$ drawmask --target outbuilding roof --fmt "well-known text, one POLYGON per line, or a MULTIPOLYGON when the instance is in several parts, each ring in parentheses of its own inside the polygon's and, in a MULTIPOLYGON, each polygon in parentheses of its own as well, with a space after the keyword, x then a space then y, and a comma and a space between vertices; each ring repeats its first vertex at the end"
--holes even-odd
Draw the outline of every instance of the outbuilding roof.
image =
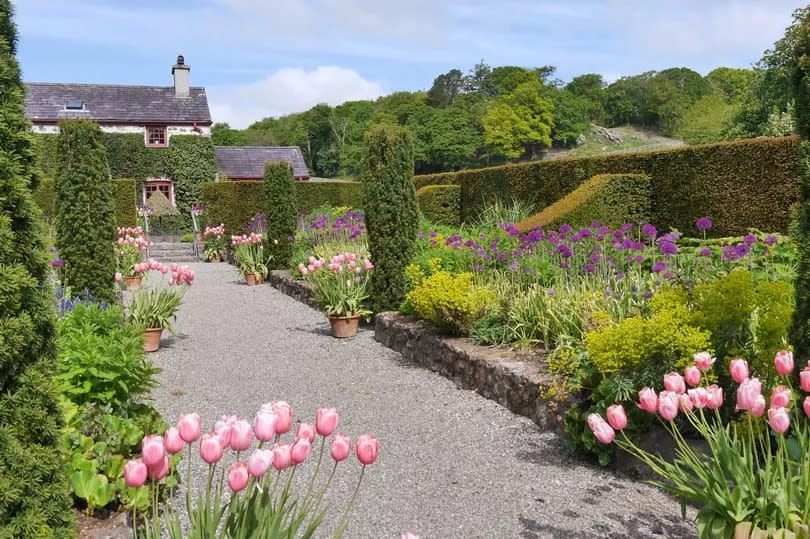
POLYGON ((242 146, 238 147, 219 146, 215 148, 218 171, 230 178, 239 179, 245 178, 252 179, 263 179, 266 162, 289 162, 293 168, 293 173, 296 178, 309 178, 309 173, 300 148, 296 146, 281 147, 269 146, 242 146))

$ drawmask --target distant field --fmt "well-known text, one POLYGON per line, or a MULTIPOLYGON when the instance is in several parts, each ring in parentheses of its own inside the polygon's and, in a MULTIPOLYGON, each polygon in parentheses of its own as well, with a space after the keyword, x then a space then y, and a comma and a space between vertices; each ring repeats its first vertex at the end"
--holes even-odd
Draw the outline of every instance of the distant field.
POLYGON ((685 146, 684 142, 679 139, 664 137, 654 132, 630 126, 611 128, 608 130, 620 138, 622 142, 615 142, 594 131, 585 133, 585 141, 580 145, 568 150, 551 150, 547 155, 546 159, 556 159, 564 157, 585 157, 610 153, 654 149, 658 149, 685 146))

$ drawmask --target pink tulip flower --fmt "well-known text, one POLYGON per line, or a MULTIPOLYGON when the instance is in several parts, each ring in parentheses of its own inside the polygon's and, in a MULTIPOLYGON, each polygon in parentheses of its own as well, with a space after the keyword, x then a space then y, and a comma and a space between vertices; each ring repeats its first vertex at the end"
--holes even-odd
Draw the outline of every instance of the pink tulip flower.
POLYGON ((239 492, 246 487, 248 480, 248 469, 246 463, 241 461, 237 461, 229 469, 227 477, 228 485, 233 492, 239 492))
POLYGON ((140 458, 129 460, 124 467, 124 474, 125 484, 129 487, 137 488, 145 484, 147 477, 147 467, 140 458))
POLYGON ((114 278, 117 283, 121 282, 122 278, 122 274, 120 272, 116 272, 114 278))
POLYGON ((716 360, 709 352, 704 351, 694 355, 694 362, 697 367, 704 372, 708 371, 716 360))
POLYGON ((680 394, 679 397, 679 403, 681 412, 691 412, 694 406, 692 400, 688 394, 680 394))
POLYGON ((149 467, 154 466, 160 462, 166 454, 163 440, 161 437, 154 435, 147 435, 142 441, 142 461, 149 467))
POLYGON ((593 413, 588 416, 587 420, 589 427, 599 442, 606 444, 612 443, 615 438, 615 430, 598 414, 593 413))
POLYGON ((222 458, 225 445, 219 435, 212 431, 205 435, 203 435, 200 445, 200 455, 203 460, 210 465, 216 463, 222 458))
POLYGON ((704 408, 708 404, 710 397, 708 391, 704 387, 699 387, 688 390, 687 394, 688 394, 692 401, 694 408, 700 409, 704 408))
POLYGON ((656 413, 658 406, 658 399, 656 394, 654 390, 648 387, 644 387, 639 393, 640 402, 638 407, 650 413, 656 413))
POLYGON ((279 401, 272 404, 272 411, 277 417, 276 430, 278 434, 285 434, 290 431, 292 425, 293 413, 292 408, 284 401, 279 401))
POLYGON ((746 379, 749 377, 749 370, 748 363, 744 359, 738 358, 733 360, 729 364, 729 371, 733 380, 738 383, 742 383, 746 379))
POLYGON ((201 432, 201 421, 200 416, 196 413, 190 413, 181 415, 178 422, 178 428, 181 438, 187 443, 192 443, 199 439, 201 432))
POLYGON ((658 401, 658 411, 664 420, 671 421, 677 416, 680 402, 678 394, 673 391, 663 391, 659 394, 658 401))
POLYGON ((257 478, 262 477, 266 472, 272 463, 273 457, 273 453, 262 449, 257 449, 249 458, 247 464, 247 469, 250 476, 257 478))
POLYGON ((675 372, 670 372, 665 375, 663 380, 666 390, 671 391, 677 394, 682 394, 686 392, 686 386, 684 378, 679 373, 675 372))
POLYGON ((723 399, 722 388, 715 384, 713 384, 707 388, 708 395, 709 397, 705 406, 709 409, 716 409, 721 407, 723 403, 723 399))
POLYGON ((628 421, 625 411, 620 404, 613 404, 607 408, 606 413, 607 421, 612 428, 616 430, 622 430, 627 427, 628 421))
POLYGON ((335 431, 339 418, 338 412, 333 408, 324 407, 317 410, 316 413, 315 427, 318 434, 325 437, 330 435, 335 431))
POLYGON ((781 350, 775 355, 774 360, 775 368, 778 374, 784 376, 793 371, 794 367, 794 362, 793 353, 787 350, 781 350))
POLYGON ((355 452, 358 459, 362 464, 367 465, 374 463, 378 455, 380 448, 380 443, 373 435, 362 435, 355 441, 355 452))
POLYGON ((696 387, 700 383, 701 377, 701 373, 699 369, 694 365, 690 365, 685 369, 684 376, 685 380, 688 385, 692 387, 696 387))
POLYGON ((737 389, 737 410, 751 410, 758 396, 761 396, 761 384, 758 378, 744 380, 737 389))
POLYGON ((311 450, 311 444, 308 438, 297 438, 293 443, 290 450, 291 461, 295 464, 301 464, 309 457, 311 450))
POLYGON ((154 465, 147 465, 148 474, 149 478, 155 481, 159 481, 168 475, 169 471, 169 460, 168 455, 164 454, 163 458, 154 465))
POLYGON ((218 435, 223 446, 227 448, 230 444, 232 429, 233 425, 237 420, 236 416, 231 416, 223 415, 222 418, 215 423, 214 430, 218 435))
POLYGON ((256 416, 254 423, 254 433, 257 439, 262 442, 268 442, 276 435, 276 425, 277 417, 273 414, 269 412, 260 412, 256 416))
POLYGON ((346 459, 349 455, 351 448, 350 438, 348 436, 341 434, 337 434, 333 439, 330 448, 330 453, 332 457, 336 462, 340 462, 346 459))
POLYGON ((251 425, 247 421, 239 420, 234 423, 231 427, 231 434, 229 444, 232 450, 237 451, 244 451, 250 448, 253 434, 251 425))
POLYGON ((170 454, 175 454, 182 450, 185 444, 184 440, 180 437, 180 433, 176 427, 170 427, 164 434, 163 438, 165 450, 170 454))
POLYGON ((781 385, 774 388, 771 393, 771 407, 781 408, 785 408, 789 405, 791 398, 791 391, 786 386, 781 385))
POLYGON ((771 429, 778 433, 783 434, 787 431, 790 425, 790 420, 789 415, 784 407, 772 407, 768 409, 768 423, 771 429))
POLYGON ((408 532, 409 533, 402 534, 400 537, 400 539, 420 539, 419 536, 416 535, 412 533, 408 532))
POLYGON ((808 366, 799 373, 800 381, 800 386, 803 392, 810 392, 810 362, 808 362, 808 366))
POLYGON ((312 424, 304 423, 300 423, 297 428, 296 435, 297 438, 306 438, 310 443, 313 443, 315 436, 315 428, 312 424))
POLYGON ((291 456, 291 449, 289 445, 285 443, 276 443, 273 448, 273 459, 272 464, 275 469, 279 470, 283 470, 289 467, 292 463, 291 456))
POLYGON ((803 404, 803 409, 807 417, 810 418, 810 396, 809 396, 804 399, 803 404))
POLYGON ((766 402, 764 396, 760 394, 755 398, 754 402, 749 410, 751 415, 755 417, 761 417, 764 415, 766 407, 766 402))

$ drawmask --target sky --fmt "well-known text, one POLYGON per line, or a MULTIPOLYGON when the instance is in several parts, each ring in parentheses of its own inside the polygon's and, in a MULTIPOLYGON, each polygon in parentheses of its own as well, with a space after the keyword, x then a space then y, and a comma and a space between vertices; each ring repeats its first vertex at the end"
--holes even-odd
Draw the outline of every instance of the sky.
POLYGON ((773 42, 781 37, 794 9, 806 5, 806 0, 496 0, 15 0, 20 37, 19 54, 25 81, 171 85, 171 66, 180 52, 191 67, 191 85, 206 87, 213 119, 240 129, 261 118, 302 111, 318 103, 338 104, 348 100, 371 99, 396 91, 428 90, 436 76, 456 67, 465 72, 483 58, 489 65, 557 66, 557 76, 566 81, 581 73, 601 73, 606 80, 671 67, 689 67, 703 74, 719 66, 750 67, 773 42))

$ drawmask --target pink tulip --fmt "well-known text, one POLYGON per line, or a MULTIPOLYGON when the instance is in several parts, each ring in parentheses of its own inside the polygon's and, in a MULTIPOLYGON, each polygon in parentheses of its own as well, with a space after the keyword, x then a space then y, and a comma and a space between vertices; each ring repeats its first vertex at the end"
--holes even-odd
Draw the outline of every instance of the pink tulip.
POLYGON ((229 468, 227 479, 229 486, 234 493, 239 492, 246 487, 248 480, 248 469, 246 463, 238 460, 229 468))
POLYGON ((416 535, 412 533, 408 532, 409 533, 402 534, 400 537, 400 539, 420 539, 419 536, 416 535))
POLYGON ((260 411, 256 416, 254 423, 254 433, 257 439, 262 442, 268 442, 275 436, 276 430, 276 424, 277 418, 274 414, 260 411))
POLYGON ((758 378, 744 380, 737 389, 737 410, 751 410, 758 396, 761 396, 761 384, 758 378))
POLYGON ((589 427, 599 442, 606 444, 612 443, 615 438, 615 431, 599 414, 593 413, 588 416, 587 420, 589 427))
POLYGON ((615 404, 607 407, 606 413, 607 421, 612 428, 616 430, 623 430, 627 425, 628 421, 623 407, 619 404, 615 404))
POLYGON ((163 440, 165 449, 170 454, 174 454, 182 450, 185 444, 184 440, 180 437, 180 433, 176 427, 170 427, 164 434, 163 440))
POLYGON ((247 421, 239 420, 234 423, 231 427, 231 434, 229 444, 232 450, 237 451, 244 451, 250 448, 253 433, 251 425, 247 421))
POLYGON ((257 449, 249 458, 247 464, 247 468, 249 475, 257 478, 263 476, 271 465, 273 457, 272 451, 269 451, 261 449, 257 449))
POLYGON ((701 409, 705 407, 709 401, 710 397, 708 391, 702 387, 690 389, 687 393, 692 401, 694 408, 701 409))
POLYGON ((333 408, 327 408, 325 407, 317 409, 316 414, 315 426, 318 434, 325 437, 330 435, 335 431, 339 418, 338 412, 333 408))
POLYGON ((771 407, 781 408, 785 408, 789 405, 791 398, 791 391, 786 386, 781 385, 774 388, 771 393, 771 407))
POLYGON ((228 447, 230 443, 233 425, 237 420, 236 416, 229 416, 223 415, 221 419, 216 422, 214 428, 215 432, 219 435, 220 440, 224 447, 228 447))
POLYGON ((380 448, 380 443, 373 435, 362 435, 356 440, 355 447, 355 452, 358 459, 362 464, 367 465, 374 463, 378 455, 380 448))
POLYGON ((272 411, 277 417, 276 430, 278 434, 285 434, 290 431, 292 424, 293 412, 290 406, 284 401, 279 401, 272 404, 272 411))
POLYGON ((293 463, 297 465, 302 463, 309 457, 311 450, 311 444, 308 438, 297 438, 293 443, 290 450, 290 456, 293 463))
POLYGON ((707 388, 708 395, 709 397, 705 406, 709 409, 716 409, 722 406, 723 400, 722 388, 715 384, 713 384, 707 388))
POLYGON ((809 396, 804 399, 803 405, 803 409, 806 415, 806 416, 810 418, 810 396, 809 396))
POLYGON ((717 359, 712 357, 710 353, 705 351, 694 355, 694 363, 701 371, 705 372, 709 370, 715 361, 717 359))
POLYGON ((147 435, 142 441, 142 461, 149 467, 158 464, 166 454, 166 452, 162 438, 155 435, 147 435))
POLYGON ((701 379, 701 373, 699 369, 694 365, 690 365, 685 369, 684 376, 686 382, 689 386, 694 387, 698 385, 701 379))
POLYGON ((196 413, 190 413, 181 415, 178 422, 178 428, 181 438, 187 443, 192 443, 198 439, 199 439, 201 432, 201 421, 200 416, 196 413))
POLYGON ((663 380, 665 388, 669 391, 671 391, 677 394, 682 394, 686 392, 686 387, 684 378, 680 374, 676 372, 670 372, 665 375, 663 380))
POLYGON ((311 444, 314 440, 315 436, 315 428, 312 424, 304 423, 299 423, 296 433, 296 438, 306 438, 311 444))
POLYGON ((692 401, 688 394, 679 394, 679 400, 680 410, 683 412, 691 412, 694 406, 692 401))
POLYGON ((673 391, 663 391, 659 394, 658 401, 658 410, 663 419, 671 422, 677 415, 680 402, 678 394, 673 391))
POLYGON ((808 362, 808 366, 799 373, 800 380, 800 384, 802 391, 806 392, 810 392, 810 362, 808 362))
POLYGON ((273 459, 272 463, 274 468, 278 470, 282 470, 288 468, 291 464, 291 449, 289 445, 285 443, 276 443, 273 448, 273 459))
POLYGON ((117 282, 121 282, 122 278, 122 274, 120 272, 116 272, 114 278, 116 283, 117 282))
POLYGON ((778 433, 783 434, 787 431, 790 425, 790 418, 784 407, 771 407, 768 411, 768 423, 771 429, 778 433))
POLYGON ((351 443, 348 436, 341 434, 337 434, 333 439, 330 448, 330 453, 332 457, 336 462, 340 462, 346 459, 349 455, 351 447, 351 443))
POLYGON ((778 374, 784 376, 793 371, 794 367, 794 362, 793 353, 787 350, 781 350, 775 355, 774 360, 775 368, 778 374))
POLYGON ((639 393, 640 400, 639 407, 640 408, 650 413, 656 413, 658 406, 658 399, 655 391, 648 387, 644 387, 639 393))
POLYGON ((129 487, 137 488, 143 485, 147 478, 147 467, 140 458, 129 460, 124 467, 124 474, 125 484, 129 487))
POLYGON ((729 371, 733 380, 738 383, 742 383, 746 379, 749 377, 749 370, 748 363, 743 359, 739 358, 732 360, 729 364, 729 371))
POLYGON ((760 394, 755 398, 754 402, 749 410, 752 416, 757 417, 761 417, 764 415, 766 407, 766 402, 764 396, 760 394))
POLYGON ((213 464, 217 462, 222 458, 225 445, 219 435, 214 432, 210 432, 202 437, 200 445, 200 456, 207 464, 213 464))
POLYGON ((163 458, 154 465, 147 465, 148 474, 149 478, 155 481, 159 481, 168 475, 169 471, 169 460, 168 455, 164 454, 163 458))

